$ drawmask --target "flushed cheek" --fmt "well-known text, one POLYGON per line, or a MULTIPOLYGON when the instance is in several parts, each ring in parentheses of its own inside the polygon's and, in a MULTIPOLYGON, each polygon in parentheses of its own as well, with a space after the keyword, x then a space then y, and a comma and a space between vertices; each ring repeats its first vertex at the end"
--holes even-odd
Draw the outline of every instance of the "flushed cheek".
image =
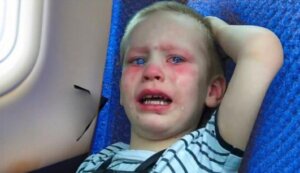
POLYGON ((176 84, 175 84, 178 95, 179 100, 177 100, 179 105, 182 105, 184 110, 180 110, 183 111, 187 111, 184 109, 189 109, 188 107, 192 106, 193 104, 194 103, 198 101, 198 93, 201 92, 202 88, 200 85, 204 81, 202 76, 197 68, 194 68, 190 66, 188 67, 183 67, 179 69, 176 70, 175 76, 175 80, 176 84))
POLYGON ((137 75, 138 75, 141 70, 141 68, 137 67, 124 67, 124 69, 122 73, 122 79, 123 77, 127 78, 131 77, 132 78, 137 75))
POLYGON ((183 87, 192 85, 194 84, 195 86, 197 82, 196 81, 200 80, 200 72, 196 67, 187 65, 185 66, 179 66, 174 69, 174 75, 172 75, 173 81, 175 81, 178 86, 183 86, 183 87))
POLYGON ((122 73, 121 79, 121 83, 124 88, 127 88, 131 86, 135 80, 137 80, 140 73, 140 69, 138 68, 132 67, 128 67, 124 69, 122 73))

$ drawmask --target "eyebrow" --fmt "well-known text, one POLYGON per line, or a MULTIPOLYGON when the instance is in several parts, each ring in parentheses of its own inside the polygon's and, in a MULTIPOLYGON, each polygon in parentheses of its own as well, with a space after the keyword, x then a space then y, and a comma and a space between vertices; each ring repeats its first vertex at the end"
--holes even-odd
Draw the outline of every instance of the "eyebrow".
POLYGON ((184 56, 186 56, 192 58, 194 57, 192 53, 187 49, 183 47, 176 46, 171 44, 162 44, 159 48, 160 50, 165 51, 171 51, 175 50, 180 52, 184 54, 184 56))
POLYGON ((147 47, 133 47, 129 48, 127 52, 131 52, 132 51, 144 53, 144 52, 148 52, 149 51, 147 47))
MULTIPOLYGON (((189 50, 188 50, 185 48, 177 46, 170 44, 162 44, 153 48, 156 49, 167 52, 170 51, 177 50, 183 53, 188 56, 192 57, 192 55, 189 50)), ((128 52, 135 51, 133 52, 145 53, 149 52, 149 47, 148 49, 145 45, 145 47, 140 47, 136 46, 138 47, 131 47, 128 51, 128 52)))

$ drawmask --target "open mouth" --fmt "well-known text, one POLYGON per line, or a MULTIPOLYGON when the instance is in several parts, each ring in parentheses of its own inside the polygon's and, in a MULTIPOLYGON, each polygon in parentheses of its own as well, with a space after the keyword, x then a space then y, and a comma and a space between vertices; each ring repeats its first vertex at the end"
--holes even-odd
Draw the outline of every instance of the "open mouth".
POLYGON ((164 96, 158 95, 146 95, 142 97, 139 101, 141 104, 148 105, 168 105, 173 101, 169 98, 164 96))
POLYGON ((144 105, 156 105, 161 106, 170 105, 172 103, 172 99, 170 97, 163 93, 150 93, 142 92, 138 98, 139 103, 140 103, 144 105))

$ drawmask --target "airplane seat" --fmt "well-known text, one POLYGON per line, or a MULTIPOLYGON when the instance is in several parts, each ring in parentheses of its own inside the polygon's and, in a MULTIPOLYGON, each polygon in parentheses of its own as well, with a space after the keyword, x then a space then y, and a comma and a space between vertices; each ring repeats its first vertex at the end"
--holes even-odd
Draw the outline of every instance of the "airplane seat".
MULTIPOLYGON (((300 167, 300 159, 299 155, 300 151, 300 112, 300 79, 299 75, 300 71, 300 29, 299 25, 300 21, 300 2, 291 0, 290 1, 258 0, 247 1, 231 0, 192 0, 184 1, 180 0, 190 6, 203 15, 210 15, 217 16, 232 24, 243 24, 263 26, 270 29, 277 34, 281 41, 284 49, 284 65, 273 81, 266 95, 258 117, 247 149, 244 155, 244 159, 241 168, 241 172, 292 172, 296 170, 300 167)), ((143 7, 153 3, 153 0, 131 1, 126 1, 114 0, 109 43, 105 71, 104 71, 102 95, 108 98, 108 102, 100 112, 94 134, 91 151, 93 154, 110 144, 118 141, 129 142, 130 126, 122 108, 119 104, 119 81, 121 73, 121 65, 119 61, 119 43, 126 23, 135 12, 143 7)), ((229 62, 228 67, 232 70, 232 66, 229 62)))

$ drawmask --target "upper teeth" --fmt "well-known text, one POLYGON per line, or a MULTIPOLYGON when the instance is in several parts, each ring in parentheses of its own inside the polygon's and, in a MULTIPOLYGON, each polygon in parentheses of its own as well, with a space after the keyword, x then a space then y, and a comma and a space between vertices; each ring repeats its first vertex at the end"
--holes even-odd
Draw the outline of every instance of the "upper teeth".
POLYGON ((158 95, 146 95, 142 98, 155 98, 162 99, 166 99, 168 98, 158 95))

